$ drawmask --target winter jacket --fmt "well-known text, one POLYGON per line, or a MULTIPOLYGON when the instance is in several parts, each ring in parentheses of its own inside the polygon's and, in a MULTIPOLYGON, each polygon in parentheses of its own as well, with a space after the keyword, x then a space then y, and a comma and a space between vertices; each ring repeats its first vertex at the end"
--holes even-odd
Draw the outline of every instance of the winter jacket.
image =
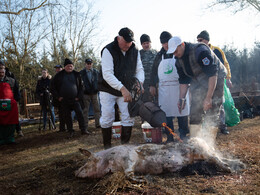
MULTIPOLYGON (((61 88, 64 76, 67 74, 65 70, 62 70, 54 76, 54 77, 51 81, 50 90, 56 103, 60 96, 61 97, 60 93, 59 93, 61 88)), ((76 81, 75 85, 77 86, 77 94, 76 98, 78 98, 81 104, 82 108, 84 107, 84 104, 82 104, 83 96, 83 84, 80 73, 76 71, 72 70, 74 71, 69 74, 74 74, 76 81)), ((65 99, 66 99, 66 97, 62 97, 65 99)), ((58 105, 53 105, 56 106, 58 105)))
POLYGON ((80 71, 81 77, 83 81, 84 85, 84 94, 90 95, 97 94, 98 90, 98 76, 99 72, 95 69, 93 67, 92 72, 92 78, 90 82, 87 75, 86 69, 84 67, 84 69, 80 71))

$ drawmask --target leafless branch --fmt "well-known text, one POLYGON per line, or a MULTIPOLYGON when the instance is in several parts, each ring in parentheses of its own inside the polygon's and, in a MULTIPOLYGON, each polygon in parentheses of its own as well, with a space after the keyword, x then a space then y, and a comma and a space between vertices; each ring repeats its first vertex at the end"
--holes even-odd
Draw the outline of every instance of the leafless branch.
POLYGON ((26 11, 30 11, 38 9, 41 7, 48 5, 44 3, 48 2, 46 1, 48 0, 44 0, 39 6, 32 8, 23 8, 17 12, 7 11, 0 11, 0 14, 8 14, 19 15, 21 12, 26 11))
POLYGON ((258 0, 215 0, 214 2, 209 5, 209 8, 215 7, 219 5, 223 5, 227 7, 225 8, 231 8, 235 11, 233 12, 236 13, 240 11, 242 11, 250 7, 254 8, 255 9, 259 12, 260 12, 260 1, 258 0))

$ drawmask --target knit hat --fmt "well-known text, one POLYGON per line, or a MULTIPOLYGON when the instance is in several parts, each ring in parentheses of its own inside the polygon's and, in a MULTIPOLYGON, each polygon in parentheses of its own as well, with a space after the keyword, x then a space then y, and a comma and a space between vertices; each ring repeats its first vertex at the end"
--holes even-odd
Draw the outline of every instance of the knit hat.
POLYGON ((70 59, 66 58, 64 63, 64 67, 69 64, 73 64, 73 63, 70 59))
POLYGON ((124 38, 126 42, 130 42, 134 41, 134 34, 132 30, 126 27, 124 28, 122 28, 119 32, 118 34, 124 38))
POLYGON ((149 36, 150 35, 144 34, 140 37, 140 40, 141 44, 145 42, 151 42, 151 40, 149 36))
POLYGON ((160 42, 163 44, 168 42, 168 41, 172 36, 169 32, 165 31, 163 31, 160 36, 160 42))
POLYGON ((210 39, 209 33, 205 30, 203 30, 197 37, 197 38, 201 38, 209 41, 210 39))

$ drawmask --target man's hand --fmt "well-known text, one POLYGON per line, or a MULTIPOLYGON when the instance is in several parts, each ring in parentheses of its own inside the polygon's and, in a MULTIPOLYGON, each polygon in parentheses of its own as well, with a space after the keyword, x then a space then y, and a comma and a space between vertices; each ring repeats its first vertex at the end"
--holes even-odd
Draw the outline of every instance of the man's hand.
POLYGON ((57 99, 61 102, 63 98, 64 97, 60 97, 57 99))
POLYGON ((123 86, 120 90, 124 98, 124 102, 131 102, 132 101, 132 97, 129 91, 123 86))
POLYGON ((181 114, 182 110, 185 108, 186 104, 186 100, 184 98, 180 98, 182 99, 179 99, 177 106, 178 106, 179 113, 181 114))
POLYGON ((226 79, 226 84, 228 88, 232 88, 232 83, 230 79, 226 79))
POLYGON ((142 93, 143 95, 144 92, 143 83, 140 82, 140 86, 137 82, 136 86, 135 84, 137 92, 138 94, 142 93))
POLYGON ((156 88, 154 86, 150 86, 149 89, 151 95, 154 96, 156 95, 156 88))
POLYGON ((80 98, 75 98, 75 101, 78 101, 79 99, 80 98))
POLYGON ((43 96, 43 93, 41 93, 40 96, 43 96))
POLYGON ((144 90, 145 92, 142 81, 140 84, 141 84, 141 93, 144 94, 144 90))
POLYGON ((205 98, 203 102, 203 110, 206 111, 207 111, 212 108, 212 98, 205 98))

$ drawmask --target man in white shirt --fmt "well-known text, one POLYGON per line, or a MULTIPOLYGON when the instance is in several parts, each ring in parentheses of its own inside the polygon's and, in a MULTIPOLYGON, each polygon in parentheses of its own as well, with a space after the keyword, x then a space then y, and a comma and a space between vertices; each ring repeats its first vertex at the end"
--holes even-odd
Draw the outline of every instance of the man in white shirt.
POLYGON ((121 143, 124 144, 129 142, 131 135, 132 127, 134 124, 134 118, 131 118, 128 111, 128 102, 132 102, 132 98, 129 90, 132 86, 131 82, 132 82, 135 76, 142 84, 144 80, 144 72, 139 52, 134 43, 134 33, 129 28, 125 27, 119 31, 119 35, 115 37, 114 41, 109 44, 105 46, 101 53, 102 57, 101 62, 102 67, 101 68, 99 80, 99 85, 101 108, 101 113, 100 124, 102 128, 103 141, 105 149, 110 148, 111 144, 112 124, 114 120, 114 106, 116 102, 119 107, 121 114, 121 123, 122 127, 121 136, 121 143))

